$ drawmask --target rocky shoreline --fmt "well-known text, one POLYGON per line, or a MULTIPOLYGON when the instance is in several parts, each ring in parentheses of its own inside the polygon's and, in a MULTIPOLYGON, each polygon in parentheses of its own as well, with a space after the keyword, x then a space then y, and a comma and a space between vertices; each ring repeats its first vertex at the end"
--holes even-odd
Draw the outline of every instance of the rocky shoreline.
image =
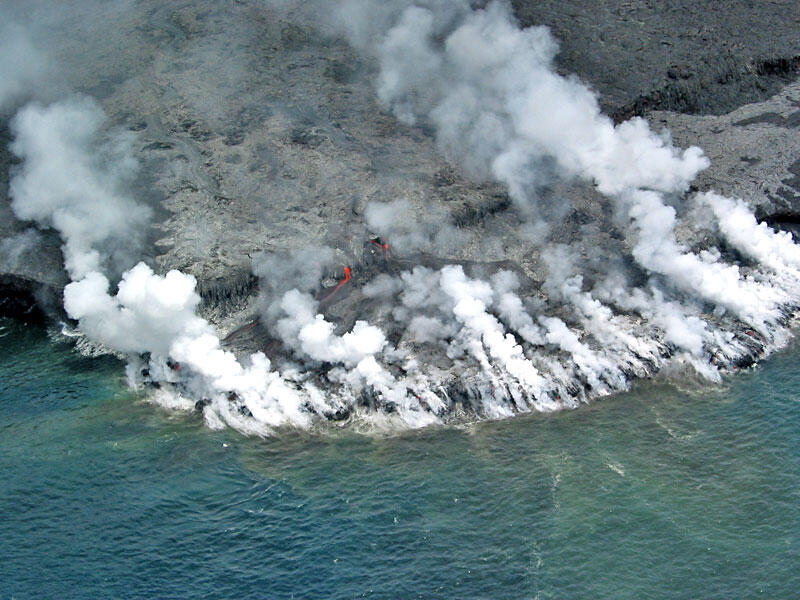
MULTIPOLYGON (((520 215, 502 185, 475 181, 441 155, 426 125, 404 125, 377 104, 374 89, 375 68, 342 41, 303 21, 303 11, 240 1, 229 10, 214 3, 195 1, 153 6, 143 2, 128 12, 109 17, 120 42, 96 60, 74 67, 86 45, 103 45, 113 34, 92 28, 91 43, 63 32, 54 43, 71 67, 69 89, 96 98, 115 126, 133 133, 141 169, 132 191, 155 212, 142 255, 161 273, 175 268, 196 277, 202 313, 224 336, 257 319, 259 292, 271 274, 252 270, 259 257, 323 246, 333 248, 335 265, 355 267, 354 292, 324 308, 340 335, 358 319, 369 317, 393 333, 386 314, 363 290, 378 272, 363 268, 364 245, 378 233, 366 224, 369 204, 402 198, 419 229, 388 241, 398 262, 392 274, 414 265, 463 265, 469 277, 489 276, 501 267, 519 274, 523 294, 575 327, 581 327, 543 285, 548 273, 539 248, 514 231, 520 215), (450 225, 459 242, 449 245, 435 230, 424 231, 429 214, 450 225), (412 234, 425 239, 403 245, 412 234)), ((659 9, 646 2, 621 2, 597 10, 579 3, 514 1, 514 11, 522 26, 546 24, 560 41, 559 72, 576 74, 599 92, 601 107, 618 122, 640 114, 656 129, 668 128, 677 147, 702 146, 712 163, 694 183, 694 190, 712 190, 747 201, 763 222, 793 232, 800 222, 800 77, 800 15, 792 15, 792 3, 689 3, 659 9)), ((0 316, 64 319, 58 300, 67 281, 57 235, 33 232, 10 211, 9 184, 17 161, 9 151, 11 110, 2 115, 0 160, 0 240, 0 316)), ((571 407, 595 395, 621 390, 634 378, 653 376, 676 351, 654 331, 651 348, 621 359, 619 382, 604 382, 602 391, 582 380, 553 387, 552 398, 530 398, 509 384, 503 390, 480 380, 480 374, 437 369, 444 413, 456 413, 455 404, 481 414, 480 397, 502 395, 509 410, 528 410, 541 403, 571 407)), ((606 268, 593 260, 594 248, 624 255, 631 249, 613 222, 607 202, 590 184, 554 178, 542 187, 540 209, 560 227, 548 233, 547 243, 569 243, 578 256, 587 286, 606 268)), ((777 341, 728 322, 730 355, 718 357, 722 369, 749 366, 777 341)), ((257 324, 226 344, 239 355, 262 350, 275 361, 284 353, 266 328, 257 324)), ((339 271, 324 273, 318 296, 342 278, 339 271)), ((687 246, 702 249, 705 240, 678 228, 687 246)), ((634 331, 643 326, 629 314, 615 315, 634 331)), ((369 393, 358 402, 375 405, 369 393)))

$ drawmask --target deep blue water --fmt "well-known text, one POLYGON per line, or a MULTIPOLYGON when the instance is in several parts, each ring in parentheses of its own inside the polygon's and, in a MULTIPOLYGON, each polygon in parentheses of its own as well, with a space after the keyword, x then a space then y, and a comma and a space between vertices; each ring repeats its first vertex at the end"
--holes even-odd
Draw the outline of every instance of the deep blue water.
POLYGON ((644 383, 631 392, 574 411, 386 436, 365 436, 332 427, 313 433, 286 432, 269 441, 205 429, 198 416, 168 413, 127 392, 118 361, 77 357, 68 346, 50 341, 41 330, 0 321, 0 495, 0 598, 631 598, 799 598, 800 589, 800 345, 771 357, 761 366, 714 387, 690 379, 679 386, 665 381, 644 383))

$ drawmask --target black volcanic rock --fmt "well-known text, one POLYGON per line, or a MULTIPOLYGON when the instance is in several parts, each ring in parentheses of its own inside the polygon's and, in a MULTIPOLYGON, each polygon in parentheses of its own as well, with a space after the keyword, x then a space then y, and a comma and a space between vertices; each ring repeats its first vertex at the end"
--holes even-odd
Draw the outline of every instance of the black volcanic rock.
POLYGON ((693 114, 723 114, 746 104, 766 99, 800 74, 800 6, 793 0, 771 2, 692 0, 681 0, 665 3, 640 0, 589 2, 550 0, 534 1, 512 0, 516 15, 523 26, 547 24, 562 44, 557 62, 563 73, 575 73, 599 91, 604 110, 619 119, 651 110, 668 110, 693 114))

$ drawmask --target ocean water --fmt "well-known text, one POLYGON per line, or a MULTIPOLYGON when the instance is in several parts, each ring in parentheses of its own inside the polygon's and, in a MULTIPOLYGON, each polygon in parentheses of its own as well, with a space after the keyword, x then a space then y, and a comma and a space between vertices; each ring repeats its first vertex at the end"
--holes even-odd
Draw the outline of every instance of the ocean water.
POLYGON ((391 436, 361 435, 332 425, 313 432, 286 431, 274 439, 246 438, 233 431, 209 431, 196 415, 168 413, 126 390, 117 360, 82 358, 35 327, 0 320, 0 599, 49 598, 687 598, 800 598, 800 344, 789 347, 757 367, 714 386, 685 377, 642 383, 632 391, 573 411, 455 427, 439 427, 391 436))

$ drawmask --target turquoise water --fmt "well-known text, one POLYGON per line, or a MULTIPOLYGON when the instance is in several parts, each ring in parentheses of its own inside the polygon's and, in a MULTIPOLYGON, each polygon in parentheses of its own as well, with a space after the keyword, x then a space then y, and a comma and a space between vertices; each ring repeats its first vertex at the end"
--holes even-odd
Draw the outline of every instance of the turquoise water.
POLYGON ((651 381, 630 392, 575 411, 453 428, 436 428, 388 437, 363 436, 331 427, 315 433, 286 432, 271 440, 246 438, 232 431, 210 432, 195 415, 169 414, 126 391, 118 361, 80 358, 36 329, 0 322, 0 572, 0 598, 692 598, 798 598, 800 591, 800 346, 794 346, 717 387, 690 380, 679 386, 651 381))

